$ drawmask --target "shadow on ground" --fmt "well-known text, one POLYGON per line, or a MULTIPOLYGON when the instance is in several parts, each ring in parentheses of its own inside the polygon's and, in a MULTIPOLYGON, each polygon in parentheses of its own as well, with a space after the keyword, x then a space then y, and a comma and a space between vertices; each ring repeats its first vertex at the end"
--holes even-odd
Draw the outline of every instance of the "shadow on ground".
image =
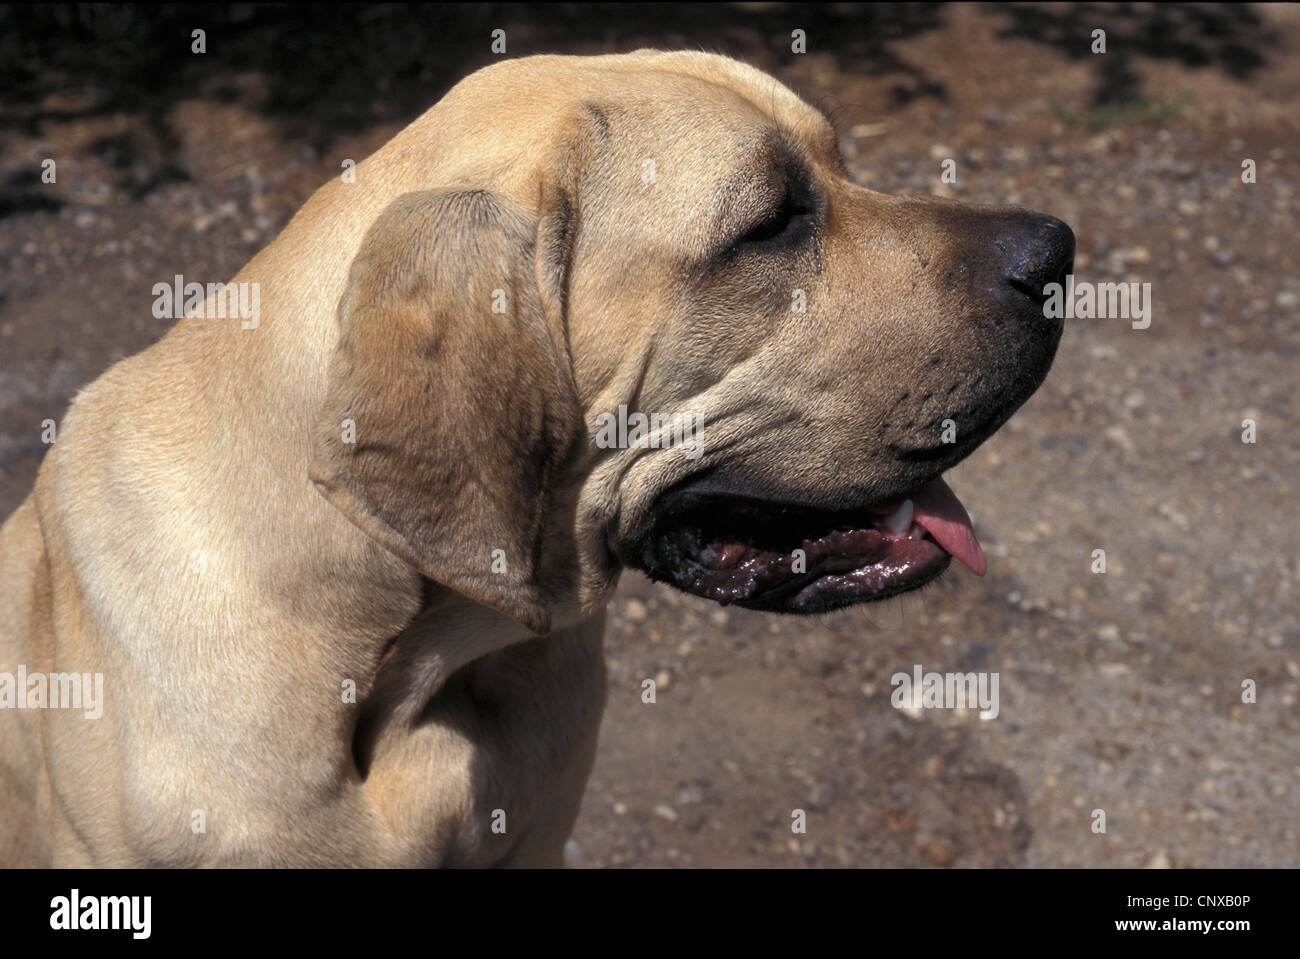
MULTIPOLYGON (((331 5, 318 8, 251 4, 133 6, 40 4, 0 7, 0 127, 36 135, 45 121, 84 118, 125 111, 139 115, 142 130, 101 144, 121 173, 121 186, 135 195, 186 175, 183 169, 138 161, 151 137, 164 154, 176 144, 167 119, 175 103, 199 95, 232 101, 247 95, 240 77, 254 71, 260 78, 258 107, 292 138, 324 151, 339 136, 376 123, 410 120, 459 79, 496 58, 488 46, 492 29, 505 28, 509 53, 626 51, 642 46, 705 48, 761 63, 787 52, 792 29, 806 29, 809 52, 827 52, 860 77, 895 75, 890 94, 898 107, 918 97, 945 98, 945 87, 895 50, 897 43, 937 27, 942 4, 755 4, 433 5, 415 8, 398 4, 331 5), (204 29, 207 53, 191 54, 191 33, 204 29), (442 43, 449 33, 483 42, 442 43)), ((1054 46, 1075 59, 1091 57, 1087 38, 1097 23, 1107 24, 1108 54, 1094 58, 1095 105, 1123 104, 1142 97, 1131 50, 1242 78, 1260 66, 1271 41, 1260 19, 1243 5, 1143 4, 1006 6, 1011 22, 1004 34, 1054 46)), ((9 177, 0 193, 0 215, 55 209, 58 202, 42 195, 33 174, 9 177)))

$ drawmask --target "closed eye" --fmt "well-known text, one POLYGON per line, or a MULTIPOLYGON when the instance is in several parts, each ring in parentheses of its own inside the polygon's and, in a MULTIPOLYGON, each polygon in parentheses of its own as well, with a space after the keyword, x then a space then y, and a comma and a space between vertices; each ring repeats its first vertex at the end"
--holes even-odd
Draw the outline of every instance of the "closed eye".
POLYGON ((761 220, 750 228, 733 243, 732 251, 744 246, 763 245, 796 235, 812 222, 815 213, 811 204, 795 198, 793 194, 787 191, 780 205, 761 220))

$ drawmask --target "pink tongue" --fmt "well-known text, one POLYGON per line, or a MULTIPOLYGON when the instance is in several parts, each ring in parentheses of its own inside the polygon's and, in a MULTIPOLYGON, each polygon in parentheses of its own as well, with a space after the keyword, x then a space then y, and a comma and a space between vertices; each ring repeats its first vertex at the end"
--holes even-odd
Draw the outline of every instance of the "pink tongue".
POLYGON ((940 477, 929 482, 911 495, 914 508, 914 521, 926 530, 939 545, 978 576, 983 576, 987 568, 987 560, 975 536, 969 516, 955 494, 940 477))

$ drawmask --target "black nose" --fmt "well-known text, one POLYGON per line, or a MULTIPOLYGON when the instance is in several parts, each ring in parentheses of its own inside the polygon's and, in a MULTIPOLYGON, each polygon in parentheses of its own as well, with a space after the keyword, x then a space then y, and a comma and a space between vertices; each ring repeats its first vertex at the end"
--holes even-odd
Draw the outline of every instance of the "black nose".
POLYGON ((1072 271, 1075 248, 1075 238, 1071 229, 1062 221, 1053 217, 1039 214, 1027 214, 1018 217, 1001 231, 996 244, 1001 255, 1005 280, 1014 288, 1037 303, 1042 303, 1046 297, 1043 289, 1050 283, 1064 283, 1064 277, 1072 271))

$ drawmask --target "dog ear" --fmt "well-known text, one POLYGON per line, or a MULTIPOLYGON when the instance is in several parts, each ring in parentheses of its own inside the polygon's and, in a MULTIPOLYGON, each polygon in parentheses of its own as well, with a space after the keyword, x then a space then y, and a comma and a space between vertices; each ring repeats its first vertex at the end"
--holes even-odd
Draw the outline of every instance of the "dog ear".
POLYGON ((311 480, 355 525, 429 578, 515 618, 537 634, 550 631, 550 611, 537 578, 549 492, 557 469, 581 433, 581 417, 559 324, 549 323, 539 276, 552 271, 538 262, 538 219, 486 191, 437 190, 403 195, 391 203, 371 226, 354 261, 339 309, 341 336, 329 370, 328 397, 319 421, 311 480))

